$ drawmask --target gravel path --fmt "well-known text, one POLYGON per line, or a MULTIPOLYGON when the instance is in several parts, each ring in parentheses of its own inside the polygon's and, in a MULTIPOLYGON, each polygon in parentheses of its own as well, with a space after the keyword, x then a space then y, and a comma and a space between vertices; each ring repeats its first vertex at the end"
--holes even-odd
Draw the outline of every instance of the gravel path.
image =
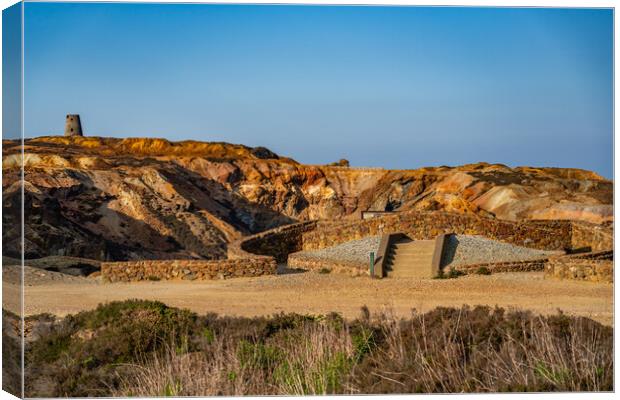
POLYGON ((513 261, 543 258, 546 256, 556 254, 562 254, 562 252, 552 251, 545 251, 517 246, 489 239, 481 236, 459 235, 450 235, 445 243, 444 252, 442 263, 445 266, 453 266, 489 262, 513 261))
MULTIPOLYGON (((65 274, 84 277, 89 275, 94 272, 99 271, 101 262, 96 260, 75 257, 59 256, 50 256, 37 259, 25 259, 25 265, 39 269, 46 270, 52 272, 59 272, 65 274)), ((19 265, 21 264, 20 260, 2 256, 2 265, 19 265)))
MULTIPOLYGON (((64 284, 69 283, 88 284, 97 283, 97 279, 77 276, 52 271, 48 271, 43 269, 26 266, 23 268, 24 274, 24 282, 26 286, 45 285, 55 283, 60 283, 64 284)), ((21 266, 17 265, 2 265, 2 278, 3 282, 20 285, 21 281, 21 266)))
MULTIPOLYGON (((352 277, 342 274, 323 274, 307 272, 283 275, 210 281, 166 281, 104 284, 82 283, 57 283, 25 287, 25 315, 47 312, 61 316, 95 308, 99 303, 136 298, 161 301, 172 306, 188 308, 201 314, 216 312, 223 315, 257 316, 285 312, 295 312, 305 314, 326 314, 333 311, 342 313, 346 318, 359 318, 361 306, 367 305, 374 313, 388 307, 399 317, 410 317, 412 307, 422 312, 441 306, 482 305, 529 309, 542 314, 556 314, 558 308, 569 314, 589 317, 609 325, 613 324, 613 285, 585 282, 544 279, 543 272, 499 273, 488 276, 470 275, 454 279, 439 280, 407 278, 378 280, 365 277, 352 277)), ((5 283, 3 293, 3 304, 9 311, 19 310, 19 286, 5 283)))
POLYGON ((303 251, 295 254, 301 254, 308 257, 316 258, 322 260, 332 260, 347 261, 365 264, 369 262, 369 253, 373 252, 377 253, 379 247, 381 236, 373 236, 362 239, 351 241, 335 246, 313 251, 303 251))

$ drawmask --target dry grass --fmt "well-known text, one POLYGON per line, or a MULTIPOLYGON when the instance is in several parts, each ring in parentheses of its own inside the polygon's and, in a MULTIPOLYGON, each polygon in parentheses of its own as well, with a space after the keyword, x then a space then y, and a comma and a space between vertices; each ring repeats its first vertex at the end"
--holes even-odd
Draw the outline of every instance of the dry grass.
POLYGON ((571 317, 561 314, 545 317, 528 312, 485 307, 438 308, 426 313, 413 312, 409 318, 398 318, 389 312, 372 315, 365 307, 357 320, 347 321, 337 314, 316 316, 281 314, 266 318, 221 317, 214 314, 201 316, 156 302, 127 301, 111 303, 55 322, 51 316, 32 317, 32 323, 38 322, 39 338, 28 343, 26 350, 27 397, 274 395, 484 392, 613 391, 613 329, 586 318, 571 317))
POLYGON ((267 394, 291 395, 326 394, 334 391, 340 382, 339 362, 344 363, 352 354, 351 340, 347 331, 333 329, 325 325, 313 325, 302 328, 296 335, 282 337, 282 347, 276 347, 258 342, 245 340, 236 341, 222 336, 212 336, 203 351, 188 353, 167 345, 165 352, 135 365, 135 374, 120 376, 121 386, 111 394, 117 396, 196 396, 267 394))
POLYGON ((111 393, 116 396, 207 395, 256 395, 277 394, 292 395, 315 394, 402 393, 532 391, 608 391, 613 389, 612 330, 584 318, 571 318, 561 315, 545 318, 523 312, 505 313, 502 309, 472 308, 459 309, 438 309, 425 314, 414 313, 410 319, 402 320, 385 313, 372 318, 366 313, 358 321, 347 323, 338 318, 326 318, 301 322, 295 326, 280 330, 268 337, 255 336, 251 339, 233 339, 227 334, 210 334, 201 350, 188 353, 168 346, 165 352, 141 360, 129 375, 119 376, 120 385, 111 393))
MULTIPOLYGON (((613 375, 613 355, 611 351, 611 337, 605 335, 598 329, 593 329, 589 320, 568 318, 562 315, 546 318, 517 313, 508 316, 504 323, 488 324, 488 322, 476 323, 476 318, 481 316, 478 310, 462 309, 450 312, 438 321, 429 321, 428 316, 417 314, 409 321, 399 323, 390 318, 384 318, 381 324, 387 344, 367 360, 371 370, 381 371, 380 379, 368 379, 368 375, 361 374, 358 384, 367 388, 369 393, 384 392, 446 392, 553 391, 594 391, 611 390, 613 375)), ((502 310, 495 310, 494 314, 503 314, 502 310)), ((495 320, 494 315, 490 313, 490 320, 495 320)))

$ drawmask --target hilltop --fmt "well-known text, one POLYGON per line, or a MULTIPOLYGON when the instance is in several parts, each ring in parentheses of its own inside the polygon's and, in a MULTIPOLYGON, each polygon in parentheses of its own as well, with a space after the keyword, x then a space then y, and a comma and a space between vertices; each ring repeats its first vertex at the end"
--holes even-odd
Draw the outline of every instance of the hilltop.
MULTIPOLYGON (((101 259, 172 258, 224 258, 227 243, 244 235, 297 221, 316 219, 356 219, 365 210, 444 210, 508 220, 543 219, 574 219, 605 224, 613 219, 613 183, 593 172, 566 168, 509 167, 499 164, 478 163, 454 167, 431 167, 412 170, 395 170, 305 165, 261 147, 254 148, 235 144, 191 141, 173 142, 164 139, 79 137, 59 137, 51 136, 25 140, 26 258, 60 255, 101 259)), ((4 140, 3 145, 3 201, 5 225, 15 227, 4 231, 5 253, 9 256, 18 255, 19 171, 20 158, 18 142, 4 140)))

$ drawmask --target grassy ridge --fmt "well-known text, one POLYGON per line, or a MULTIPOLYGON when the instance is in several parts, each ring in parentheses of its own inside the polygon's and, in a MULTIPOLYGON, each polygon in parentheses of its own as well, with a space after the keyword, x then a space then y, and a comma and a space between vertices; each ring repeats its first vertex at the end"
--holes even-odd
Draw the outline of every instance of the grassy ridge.
POLYGON ((544 318, 522 311, 511 312, 485 307, 441 308, 422 314, 414 312, 409 319, 397 319, 388 314, 372 315, 365 308, 357 320, 345 321, 337 314, 318 316, 283 314, 270 317, 244 318, 222 317, 212 314, 201 316, 156 302, 127 301, 112 303, 42 326, 27 347, 27 396, 133 396, 283 394, 456 392, 613 390, 613 330, 589 319, 557 315, 544 318))

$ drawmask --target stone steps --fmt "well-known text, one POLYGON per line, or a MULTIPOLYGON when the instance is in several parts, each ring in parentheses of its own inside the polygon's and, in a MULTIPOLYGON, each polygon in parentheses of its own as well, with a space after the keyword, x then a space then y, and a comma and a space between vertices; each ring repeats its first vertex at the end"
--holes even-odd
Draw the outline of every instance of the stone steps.
POLYGON ((435 240, 422 240, 412 241, 409 239, 404 239, 392 245, 387 257, 386 263, 388 272, 387 276, 395 278, 404 277, 429 278, 433 277, 432 263, 435 247, 435 240))

